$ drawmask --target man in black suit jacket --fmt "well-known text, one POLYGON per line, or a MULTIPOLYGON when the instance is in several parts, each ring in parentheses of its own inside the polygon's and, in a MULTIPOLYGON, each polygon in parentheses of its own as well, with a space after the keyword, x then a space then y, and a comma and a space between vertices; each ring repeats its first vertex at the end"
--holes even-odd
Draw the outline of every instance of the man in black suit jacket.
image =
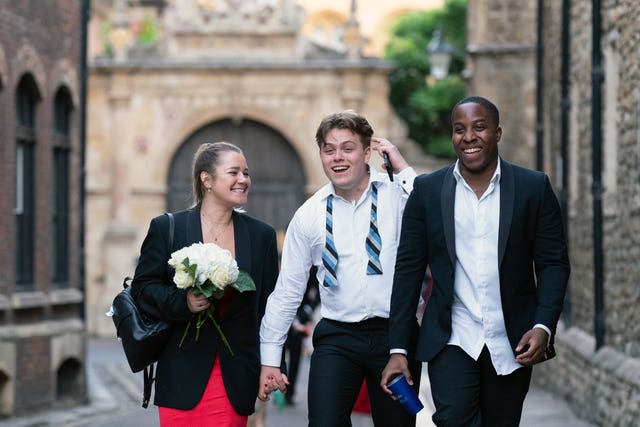
POLYGON ((469 97, 459 102, 452 110, 453 143, 458 159, 455 164, 416 179, 404 212, 394 278, 389 325, 391 357, 381 377, 381 386, 391 395, 386 385, 395 375, 402 374, 412 383, 406 353, 414 353, 410 345, 417 334, 418 342, 415 352, 417 359, 428 362, 428 370, 436 411, 432 418, 437 426, 518 426, 531 375, 532 365, 553 356, 553 338, 561 310, 570 270, 560 208, 547 175, 510 164, 499 157, 497 145, 502 135, 497 107, 485 98, 469 97), (428 264, 433 278, 433 287, 419 330, 415 317, 422 281, 428 264))

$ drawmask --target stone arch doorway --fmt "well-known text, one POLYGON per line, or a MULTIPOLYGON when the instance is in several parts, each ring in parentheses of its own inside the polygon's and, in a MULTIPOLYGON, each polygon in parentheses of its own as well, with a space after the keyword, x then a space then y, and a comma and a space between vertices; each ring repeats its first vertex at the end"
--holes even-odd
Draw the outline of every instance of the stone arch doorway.
POLYGON ((227 141, 238 145, 244 152, 250 169, 252 184, 246 211, 250 215, 271 224, 278 232, 284 232, 295 211, 305 201, 305 192, 306 180, 300 159, 290 143, 276 130, 259 122, 248 119, 237 121, 225 119, 205 125, 196 131, 183 142, 171 161, 168 177, 167 211, 173 211, 186 208, 192 205, 192 191, 191 166, 193 155, 199 145, 206 142, 227 141))

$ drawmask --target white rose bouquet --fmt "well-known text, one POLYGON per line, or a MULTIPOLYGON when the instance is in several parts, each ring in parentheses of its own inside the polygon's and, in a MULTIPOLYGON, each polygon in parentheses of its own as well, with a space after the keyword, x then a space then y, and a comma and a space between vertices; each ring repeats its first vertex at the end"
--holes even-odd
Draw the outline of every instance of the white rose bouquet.
MULTIPOLYGON (((237 263, 229 251, 211 243, 196 243, 172 253, 168 263, 175 271, 173 280, 177 287, 184 289, 193 288, 192 293, 197 296, 203 294, 210 300, 222 298, 226 287, 231 286, 241 292, 256 289, 255 285, 248 273, 239 270, 237 263)), ((212 304, 208 310, 198 313, 195 341, 199 341, 200 329, 206 320, 210 319, 220 334, 224 344, 233 356, 232 350, 227 339, 213 316, 214 307, 212 304)), ((179 345, 181 347, 191 325, 191 321, 189 321, 179 345)))

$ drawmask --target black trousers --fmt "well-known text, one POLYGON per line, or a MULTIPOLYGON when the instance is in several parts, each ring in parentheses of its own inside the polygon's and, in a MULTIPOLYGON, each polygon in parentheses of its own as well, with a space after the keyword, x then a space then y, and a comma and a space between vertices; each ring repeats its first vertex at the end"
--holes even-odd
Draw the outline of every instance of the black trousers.
MULTIPOLYGON (((309 427, 351 427, 350 416, 363 382, 366 378, 374 426, 379 427, 392 427, 415 426, 415 416, 411 416, 400 404, 384 393, 380 386, 381 374, 389 359, 388 332, 388 319, 376 318, 354 323, 346 323, 323 319, 316 325, 313 336, 314 349, 311 357, 308 395, 309 427)), ((410 367, 416 390, 418 392, 421 369, 421 363, 410 357, 410 367)))
POLYGON ((477 362, 469 356, 459 346, 447 345, 437 356, 427 363, 432 395, 436 410, 431 420, 439 427, 448 426, 463 427, 517 427, 520 421, 524 400, 529 388, 532 371, 532 367, 522 367, 508 375, 497 375, 492 363, 488 349, 484 347, 477 362))

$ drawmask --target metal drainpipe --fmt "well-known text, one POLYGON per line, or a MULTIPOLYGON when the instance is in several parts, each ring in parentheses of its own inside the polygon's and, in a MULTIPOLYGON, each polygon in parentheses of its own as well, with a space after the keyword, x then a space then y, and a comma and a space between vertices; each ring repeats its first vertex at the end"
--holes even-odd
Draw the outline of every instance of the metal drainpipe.
POLYGON ((86 147, 87 83, 88 74, 87 69, 87 43, 88 25, 90 10, 90 0, 82 0, 81 11, 81 41, 80 64, 80 171, 80 189, 79 214, 80 218, 79 231, 79 249, 80 255, 79 280, 83 298, 80 310, 80 319, 85 321, 86 288, 85 278, 85 266, 85 192, 86 160, 86 147))
POLYGON ((544 169, 544 133, 543 128, 544 124, 543 109, 543 89, 543 68, 544 56, 543 41, 544 19, 544 0, 538 0, 537 5, 537 31, 536 54, 536 169, 540 171, 544 169))
MULTIPOLYGON (((560 144, 561 166, 561 177, 560 200, 561 208, 563 215, 563 227, 565 231, 565 236, 568 246, 570 241, 569 236, 569 226, 568 222, 569 210, 568 204, 569 194, 568 182, 569 174, 569 155, 568 151, 569 123, 568 116, 570 108, 569 87, 570 59, 570 14, 571 0, 563 0, 562 4, 561 56, 561 114, 560 119, 561 123, 560 144)), ((564 301, 563 314, 563 320, 567 328, 571 326, 571 299, 570 288, 567 288, 564 301)))
MULTIPOLYGON (((79 311, 79 316, 82 322, 86 332, 85 315, 86 307, 86 280, 85 257, 85 187, 86 165, 86 146, 87 86, 87 44, 88 24, 90 13, 90 0, 82 0, 81 7, 81 30, 80 75, 80 159, 80 175, 79 179, 80 183, 79 220, 79 251, 80 255, 79 278, 79 285, 83 296, 79 311)), ((85 388, 84 397, 85 403, 90 403, 90 398, 87 385, 88 383, 88 370, 87 366, 88 356, 88 348, 86 335, 84 341, 84 358, 85 362, 83 371, 85 388)))
POLYGON ((596 350, 604 345, 605 326, 603 280, 603 241, 602 230, 603 226, 602 209, 602 161, 601 157, 602 143, 602 106, 601 87, 605 77, 602 66, 601 37, 601 7, 600 0, 592 0, 592 7, 592 175, 593 215, 593 244, 594 278, 595 332, 596 350))

